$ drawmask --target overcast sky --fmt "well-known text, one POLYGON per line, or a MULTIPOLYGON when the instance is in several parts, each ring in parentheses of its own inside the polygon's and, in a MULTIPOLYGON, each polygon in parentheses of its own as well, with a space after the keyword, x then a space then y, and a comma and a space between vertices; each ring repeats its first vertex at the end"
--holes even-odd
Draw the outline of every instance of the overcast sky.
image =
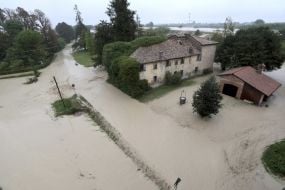
MULTIPOLYGON (((253 21, 260 18, 268 22, 285 22, 285 0, 129 0, 131 9, 136 11, 140 17, 143 24, 152 21, 156 24, 160 23, 184 23, 189 21, 189 13, 191 13, 190 20, 203 23, 210 22, 223 22, 227 16, 232 16, 233 21, 242 22, 246 22, 253 21)), ((59 22, 65 22, 69 24, 74 24, 75 22, 74 4, 77 4, 84 20, 84 23, 93 25, 97 24, 100 20, 107 20, 108 18, 105 13, 105 12, 110 0, 0 0, 1 4, 0 3, 1 8, 9 8, 14 9, 19 6, 30 11, 35 9, 39 9, 46 13, 46 14, 54 26, 59 22)))

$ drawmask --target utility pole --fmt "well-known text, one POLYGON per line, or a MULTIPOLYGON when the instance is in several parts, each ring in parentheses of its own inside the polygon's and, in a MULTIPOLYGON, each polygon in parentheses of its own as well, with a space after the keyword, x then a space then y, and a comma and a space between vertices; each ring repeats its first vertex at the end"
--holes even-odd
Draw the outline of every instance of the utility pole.
POLYGON ((58 86, 58 84, 54 75, 53 78, 55 82, 59 95, 62 102, 65 108, 66 108, 64 101, 62 97, 62 95, 58 86))

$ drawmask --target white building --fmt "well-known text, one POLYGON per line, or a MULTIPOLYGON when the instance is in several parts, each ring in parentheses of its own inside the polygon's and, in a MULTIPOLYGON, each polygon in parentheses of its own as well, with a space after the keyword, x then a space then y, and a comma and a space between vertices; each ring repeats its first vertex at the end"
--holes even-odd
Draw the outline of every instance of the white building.
POLYGON ((215 54, 217 42, 211 41, 195 36, 186 34, 182 36, 173 35, 169 36, 167 40, 161 43, 146 47, 141 47, 136 50, 131 56, 137 60, 140 64, 140 79, 146 79, 151 85, 155 85, 163 83, 166 71, 173 73, 180 72, 183 78, 187 78, 194 75, 201 74, 205 72, 213 69, 213 65, 215 54))

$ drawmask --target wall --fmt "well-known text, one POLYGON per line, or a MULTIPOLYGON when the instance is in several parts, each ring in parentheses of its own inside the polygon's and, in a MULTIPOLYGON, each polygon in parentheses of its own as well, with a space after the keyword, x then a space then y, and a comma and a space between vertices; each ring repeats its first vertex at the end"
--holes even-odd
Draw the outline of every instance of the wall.
POLYGON ((202 50, 201 54, 202 54, 201 64, 199 64, 199 69, 204 70, 202 69, 206 69, 208 68, 213 69, 213 64, 215 56, 216 49, 216 45, 208 45, 206 46, 202 46, 202 50))
POLYGON ((242 92, 241 99, 245 99, 253 102, 258 105, 260 105, 262 103, 264 96, 262 93, 254 88, 247 84, 245 84, 244 87, 243 94, 242 92))

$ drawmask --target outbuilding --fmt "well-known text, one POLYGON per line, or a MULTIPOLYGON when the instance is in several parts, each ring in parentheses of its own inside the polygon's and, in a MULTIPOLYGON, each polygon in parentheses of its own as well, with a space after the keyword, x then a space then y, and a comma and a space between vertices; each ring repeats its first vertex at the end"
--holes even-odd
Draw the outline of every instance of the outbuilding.
POLYGON ((220 91, 224 94, 243 100, 247 100, 252 102, 257 105, 259 105, 263 102, 267 100, 281 85, 281 84, 273 79, 266 75, 250 66, 242 67, 231 69, 218 75, 221 79, 220 80, 220 91))

